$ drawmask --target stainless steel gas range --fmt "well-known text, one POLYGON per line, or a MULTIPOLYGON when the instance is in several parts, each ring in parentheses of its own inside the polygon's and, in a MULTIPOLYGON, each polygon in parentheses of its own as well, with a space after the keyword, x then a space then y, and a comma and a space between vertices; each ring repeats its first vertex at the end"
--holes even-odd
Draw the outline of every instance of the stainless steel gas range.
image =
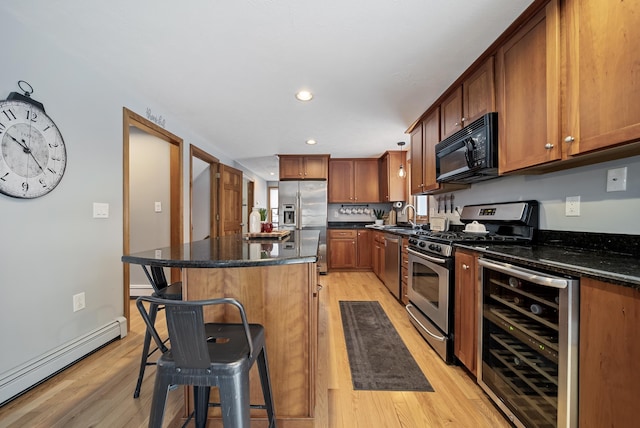
POLYGON ((454 256, 456 243, 515 243, 530 242, 538 223, 538 203, 534 201, 513 202, 465 206, 459 215, 463 226, 454 226, 452 231, 436 231, 418 230, 409 238, 408 303, 406 309, 412 323, 443 360, 449 364, 454 362, 453 350, 454 286, 454 256), (475 221, 484 227, 478 232, 476 225, 475 221))

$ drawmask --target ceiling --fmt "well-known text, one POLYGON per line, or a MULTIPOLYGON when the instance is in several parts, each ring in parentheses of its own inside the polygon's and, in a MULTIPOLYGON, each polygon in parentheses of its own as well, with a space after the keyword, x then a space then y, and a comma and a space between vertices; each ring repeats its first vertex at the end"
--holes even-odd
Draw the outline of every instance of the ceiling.
POLYGON ((213 155, 233 159, 266 180, 277 180, 277 153, 310 154, 329 154, 333 157, 377 157, 385 151, 398 149, 397 142, 407 140, 406 130, 508 26, 533 0, 190 0, 184 3, 173 0, 113 0, 101 2, 74 0, 27 1, 4 0, 0 9, 55 41, 60 46, 121 86, 134 88, 154 112, 178 121, 218 149, 213 155), (313 91, 313 101, 302 103, 293 96, 301 89, 313 91), (304 144, 307 139, 317 139, 315 147, 304 144))

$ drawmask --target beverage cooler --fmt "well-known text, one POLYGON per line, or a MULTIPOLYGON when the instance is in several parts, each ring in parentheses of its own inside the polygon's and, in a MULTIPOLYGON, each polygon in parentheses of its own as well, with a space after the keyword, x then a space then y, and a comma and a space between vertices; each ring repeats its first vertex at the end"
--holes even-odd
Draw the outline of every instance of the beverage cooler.
POLYGON ((492 260, 481 258, 479 262, 482 275, 478 382, 517 427, 577 427, 577 374, 578 352, 578 280, 560 274, 540 271, 492 260))

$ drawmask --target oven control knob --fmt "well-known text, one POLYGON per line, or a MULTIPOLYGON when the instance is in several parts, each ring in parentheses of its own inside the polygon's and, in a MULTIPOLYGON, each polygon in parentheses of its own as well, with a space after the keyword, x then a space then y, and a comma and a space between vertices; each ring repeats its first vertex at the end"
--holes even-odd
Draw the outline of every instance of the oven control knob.
POLYGON ((441 251, 441 247, 438 245, 434 244, 430 244, 429 247, 430 250, 439 252, 441 251))
POLYGON ((426 244, 425 242, 419 242, 419 243, 418 245, 423 248, 427 245, 426 244))

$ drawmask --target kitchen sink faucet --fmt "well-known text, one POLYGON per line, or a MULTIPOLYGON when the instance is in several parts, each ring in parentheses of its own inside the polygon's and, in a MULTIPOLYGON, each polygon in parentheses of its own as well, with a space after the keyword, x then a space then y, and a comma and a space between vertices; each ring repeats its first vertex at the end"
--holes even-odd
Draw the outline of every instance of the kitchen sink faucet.
MULTIPOLYGON (((410 204, 406 204, 408 205, 405 205, 401 212, 402 215, 408 214, 407 213, 408 208, 413 208, 414 212, 414 216, 417 216, 416 207, 410 204)), ((410 219, 408 215, 407 216, 407 221, 411 224, 412 228, 416 228, 416 224, 410 219)))

